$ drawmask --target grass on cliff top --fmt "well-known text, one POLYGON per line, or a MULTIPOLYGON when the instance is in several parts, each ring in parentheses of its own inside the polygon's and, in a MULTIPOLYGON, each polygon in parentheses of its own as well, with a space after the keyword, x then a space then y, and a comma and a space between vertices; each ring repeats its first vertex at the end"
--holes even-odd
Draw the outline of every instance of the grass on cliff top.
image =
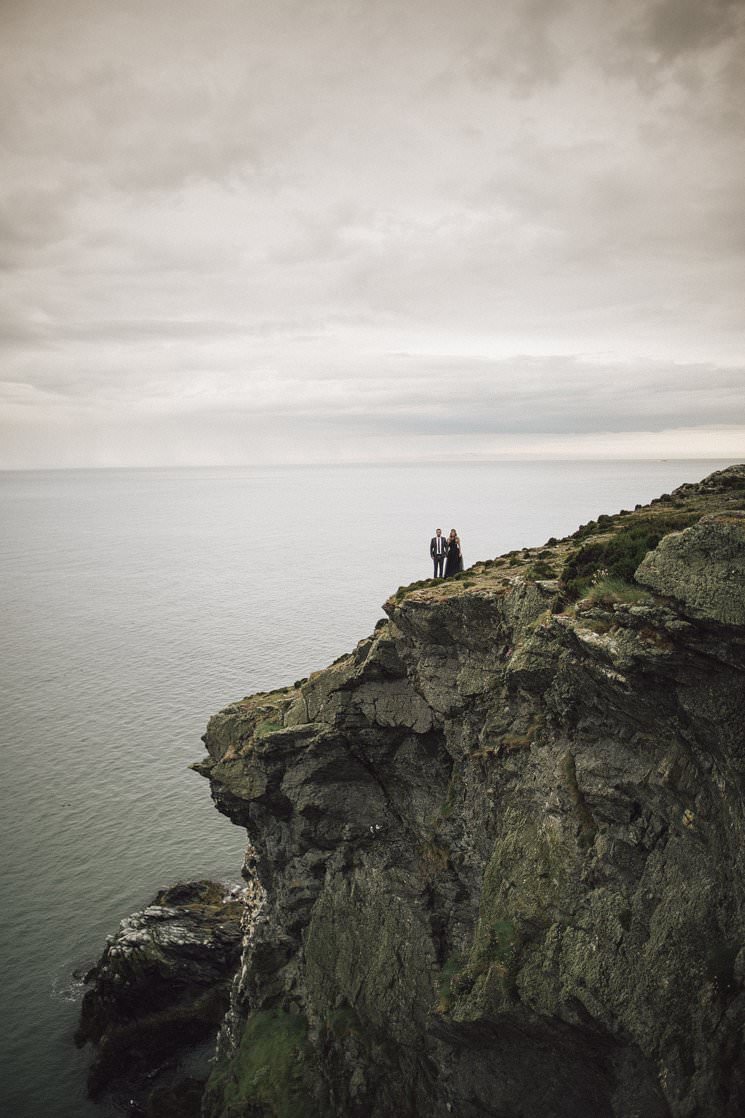
POLYGON ((410 593, 416 590, 439 586, 442 580, 430 579, 418 580, 407 585, 401 585, 391 597, 394 602, 399 603, 410 593))
MULTIPOLYGON (((477 581, 475 575, 479 573, 472 567, 446 578, 418 580, 407 585, 400 586, 395 593, 391 595, 389 600, 397 604, 403 601, 407 595, 415 591, 425 589, 435 589, 444 590, 456 587, 469 587, 475 585, 477 581)), ((478 564, 474 567, 484 567, 491 564, 491 560, 486 563, 478 564)))
MULTIPOLYGON (((509 587, 516 577, 539 581, 558 579, 565 600, 574 601, 583 596, 596 581, 609 580, 617 587, 634 585, 634 573, 644 557, 668 533, 685 529, 695 523, 706 510, 702 508, 658 509, 648 507, 633 513, 625 511, 614 516, 603 516, 582 526, 571 536, 559 541, 552 538, 545 546, 509 552, 504 556, 476 563, 471 568, 447 579, 424 579, 399 588, 390 600, 398 606, 412 591, 433 590, 441 597, 472 588, 509 587)), ((611 592, 609 582, 605 591, 611 592)))
POLYGON ((634 587, 634 571, 648 552, 667 534, 690 527, 704 515, 745 509, 745 466, 716 472, 707 479, 681 486, 671 494, 663 494, 645 506, 637 505, 633 511, 626 509, 612 515, 602 514, 582 525, 572 534, 562 539, 551 537, 543 546, 515 549, 495 558, 479 561, 458 575, 447 579, 424 579, 399 588, 389 601, 399 605, 411 592, 433 590, 439 600, 472 588, 505 591, 519 579, 541 581, 558 579, 563 603, 572 602, 583 596, 594 583, 605 581, 606 598, 611 595, 611 582, 622 597, 621 586, 634 587))
POLYGON ((582 596, 599 574, 606 580, 613 580, 617 584, 633 584, 635 571, 647 553, 655 547, 666 534, 688 528, 700 518, 700 513, 676 510, 655 515, 639 516, 618 528, 615 533, 584 544, 569 556, 564 566, 561 578, 562 588, 571 601, 582 596))

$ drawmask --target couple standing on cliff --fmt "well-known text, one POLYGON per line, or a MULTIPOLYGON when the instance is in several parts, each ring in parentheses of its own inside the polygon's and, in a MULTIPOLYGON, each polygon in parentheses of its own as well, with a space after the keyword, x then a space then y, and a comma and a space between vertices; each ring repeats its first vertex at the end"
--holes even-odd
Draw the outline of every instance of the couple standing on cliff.
POLYGON ((460 540, 455 529, 451 529, 448 538, 443 537, 441 529, 437 527, 435 535, 430 541, 430 555, 434 563, 434 578, 443 577, 443 564, 444 566, 444 577, 449 577, 463 570, 463 561, 460 540))

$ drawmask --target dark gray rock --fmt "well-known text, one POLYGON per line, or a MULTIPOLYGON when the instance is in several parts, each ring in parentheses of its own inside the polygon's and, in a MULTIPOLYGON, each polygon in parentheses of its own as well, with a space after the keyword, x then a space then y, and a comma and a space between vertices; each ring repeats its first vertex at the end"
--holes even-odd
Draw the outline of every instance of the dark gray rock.
POLYGON ((85 978, 90 987, 83 999, 80 1024, 75 1039, 79 1047, 90 1041, 96 1048, 88 1079, 89 1094, 94 1097, 120 1079, 133 1084, 159 1067, 166 1060, 215 1034, 228 1008, 230 985, 239 964, 242 941, 241 919, 245 909, 239 892, 216 882, 199 881, 180 883, 160 892, 149 907, 123 920, 117 933, 109 938, 101 958, 85 978))
MULTIPOLYGON (((253 848, 245 873, 265 899, 255 911, 203 1106, 206 1118, 389 1118, 393 1115, 470 1118, 735 1118, 745 1112, 745 619, 721 588, 740 521, 732 515, 745 500, 745 469, 737 467, 666 497, 689 518, 716 516, 680 536, 667 536, 641 567, 654 594, 629 586, 571 606, 562 597, 562 581, 533 577, 530 552, 477 566, 462 579, 400 590, 385 606, 389 619, 352 653, 297 687, 237 702, 210 721, 205 739, 210 758, 200 765, 220 809, 248 832, 253 848), (704 592, 690 557, 709 547, 704 592)), ((550 560, 559 569, 578 544, 568 539, 554 545, 550 560)), ((656 516, 656 507, 623 514, 623 525, 656 516)), ((621 521, 607 516, 597 528, 606 540, 621 521)))

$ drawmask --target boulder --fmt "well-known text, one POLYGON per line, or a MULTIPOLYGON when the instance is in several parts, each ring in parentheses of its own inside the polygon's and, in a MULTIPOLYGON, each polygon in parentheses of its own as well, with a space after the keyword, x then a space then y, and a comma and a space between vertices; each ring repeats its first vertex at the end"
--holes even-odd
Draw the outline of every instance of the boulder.
POLYGON ((745 625, 745 513, 734 510, 725 514, 704 516, 697 524, 685 531, 668 535, 646 556, 634 574, 638 583, 677 601, 684 615, 693 619, 731 625, 745 625))
POLYGON ((117 1081, 136 1082, 190 1047, 215 1035, 228 1006, 230 984, 240 960, 242 903, 240 891, 208 880, 176 884, 159 892, 149 906, 123 920, 117 933, 109 938, 100 960, 85 977, 90 987, 83 998, 80 1023, 74 1039, 79 1047, 89 1041, 96 1047, 87 1085, 93 1098, 117 1081))

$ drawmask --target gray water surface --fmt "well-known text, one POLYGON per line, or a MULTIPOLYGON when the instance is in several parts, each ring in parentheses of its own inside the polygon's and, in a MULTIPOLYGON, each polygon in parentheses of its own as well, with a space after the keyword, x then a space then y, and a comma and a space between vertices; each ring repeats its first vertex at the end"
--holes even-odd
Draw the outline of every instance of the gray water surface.
POLYGON ((431 574, 427 545, 435 527, 459 529, 467 564, 567 533, 591 517, 628 508, 730 463, 647 461, 382 467, 76 471, 0 473, 0 789, 3 1036, 0 1040, 0 1113, 17 1118, 80 1118, 111 1113, 111 1102, 96 1107, 84 1098, 86 1055, 72 1045, 82 987, 72 975, 92 962, 121 918, 150 900, 157 889, 185 876, 238 880, 245 836, 213 809, 207 784, 187 768, 204 753, 200 738, 210 714, 248 693, 289 683, 328 663, 372 630, 386 597, 400 585, 431 574))

